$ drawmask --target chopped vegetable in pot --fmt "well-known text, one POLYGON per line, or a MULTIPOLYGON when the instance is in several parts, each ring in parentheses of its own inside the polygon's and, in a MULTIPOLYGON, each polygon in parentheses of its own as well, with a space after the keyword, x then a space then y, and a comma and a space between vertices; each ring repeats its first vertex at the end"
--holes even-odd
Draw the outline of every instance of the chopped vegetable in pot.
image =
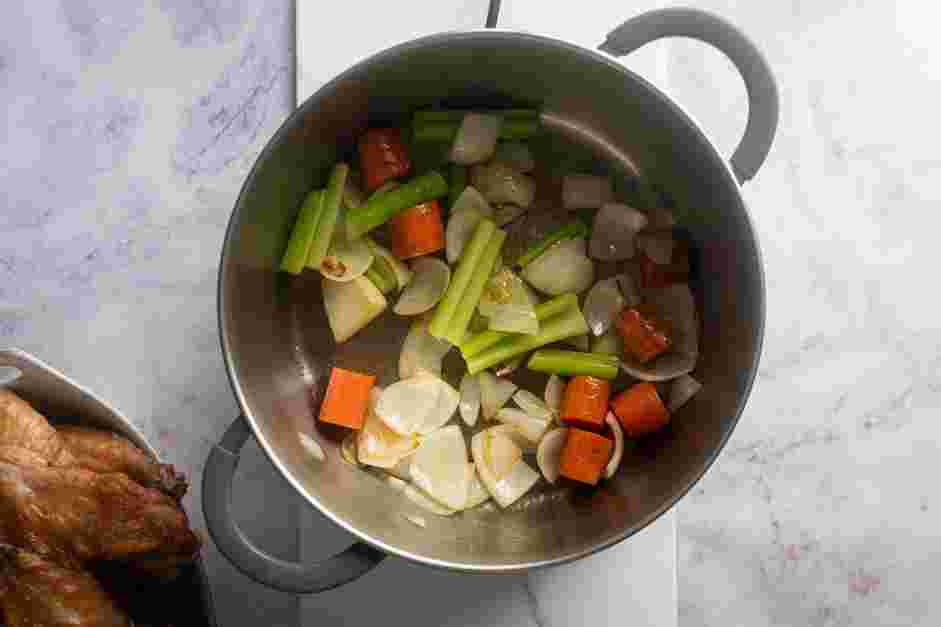
POLYGON ((323 305, 336 344, 355 341, 360 330, 394 316, 414 316, 406 334, 388 339, 390 349, 399 344, 398 379, 375 387, 376 375, 343 368, 344 352, 338 350, 318 419, 353 431, 340 447, 353 472, 366 467, 381 474, 415 506, 436 515, 455 516, 492 498, 502 508, 519 501, 544 478, 557 486, 595 485, 616 475, 627 445, 662 428, 704 385, 691 376, 699 353, 698 313, 690 286, 690 246, 674 235, 675 218, 666 210, 639 211, 615 196, 612 177, 572 173, 563 176, 561 189, 536 190, 553 164, 541 163, 538 142, 527 141, 542 130, 539 112, 531 109, 462 111, 429 109, 413 113, 408 145, 397 127, 370 128, 356 141, 356 172, 345 163, 334 164, 324 188, 311 191, 301 204, 278 268, 293 277, 310 268, 318 273, 323 305), (544 375, 536 390, 519 388, 516 377, 544 375), (553 215, 540 200, 547 191, 556 195, 550 204, 575 212, 553 215), (437 171, 425 167, 424 145, 437 155, 437 171), (669 401, 664 404, 653 382, 662 382, 669 401), (642 381, 625 387, 624 373, 642 381))

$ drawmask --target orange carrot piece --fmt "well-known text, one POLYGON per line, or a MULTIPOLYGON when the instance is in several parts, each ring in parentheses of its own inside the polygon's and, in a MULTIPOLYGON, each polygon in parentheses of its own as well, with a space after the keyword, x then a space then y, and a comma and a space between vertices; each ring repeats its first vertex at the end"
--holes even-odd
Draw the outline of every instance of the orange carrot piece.
POLYGON ((572 378, 566 386, 563 402, 561 416, 562 421, 570 425, 588 429, 598 430, 603 426, 610 396, 610 383, 606 380, 586 375, 580 375, 572 378))
POLYGON ((595 433, 575 428, 570 428, 561 454, 560 469, 561 475, 570 479, 591 485, 596 485, 600 478, 611 456, 613 449, 613 443, 610 439, 595 433))
POLYGON ((391 228, 393 254, 400 259, 408 259, 433 253, 441 250, 445 247, 444 230, 441 215, 441 210, 437 200, 431 200, 400 212, 394 216, 390 222, 391 228))
POLYGON ((623 339, 625 350, 640 362, 645 363, 660 355, 669 349, 671 342, 666 324, 656 318, 648 308, 642 305, 641 306, 625 309, 620 315, 617 321, 617 328, 623 339))
POLYGON ((655 386, 648 382, 641 382, 623 392, 614 399, 611 405, 613 411, 618 418, 627 437, 637 437, 657 431, 669 422, 670 416, 658 394, 655 386))
POLYGON ((368 129, 359 139, 358 146, 363 179, 367 191, 373 191, 389 180, 403 177, 409 174, 412 166, 401 138, 399 130, 395 128, 368 129))
POLYGON ((334 367, 331 372, 330 379, 320 411, 319 420, 355 430, 360 429, 364 423, 371 390, 375 382, 374 376, 334 367))

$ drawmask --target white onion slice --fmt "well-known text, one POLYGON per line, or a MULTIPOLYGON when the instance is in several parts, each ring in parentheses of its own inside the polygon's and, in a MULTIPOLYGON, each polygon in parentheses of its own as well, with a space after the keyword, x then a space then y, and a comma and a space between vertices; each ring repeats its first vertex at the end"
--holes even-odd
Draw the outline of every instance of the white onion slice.
POLYGON ((554 374, 550 376, 545 389, 544 397, 547 407, 553 410, 556 414, 560 414, 565 391, 566 383, 560 376, 554 374))
POLYGON ((522 411, 532 417, 550 421, 556 417, 557 413, 548 407, 544 401, 529 391, 524 389, 519 389, 513 396, 513 400, 522 411))
POLYGON ((312 457, 321 462, 325 460, 326 456, 320 444, 312 437, 304 433, 298 432, 299 440, 302 446, 312 457))
POLYGON ((674 380, 671 384, 668 393, 667 409, 671 413, 675 412, 687 403, 691 398, 697 394, 703 385, 691 376, 687 375, 682 375, 674 380))
POLYGON ((324 257, 319 269, 322 275, 328 279, 339 282, 348 282, 363 275, 372 263, 374 255, 366 239, 362 238, 351 241, 346 235, 346 231, 341 218, 338 222, 337 227, 327 253, 324 257))
POLYGON ((647 304, 651 306, 656 316, 667 323, 670 329, 672 342, 670 351, 645 364, 641 364, 625 353, 621 363, 623 370, 638 379, 653 382, 670 380, 689 373, 694 369, 698 358, 698 346, 699 324, 693 295, 687 284, 674 284, 664 288, 647 290, 647 304))
POLYGON ((477 434, 472 438, 471 449, 477 471, 484 486, 501 507, 507 507, 524 495, 539 480, 539 473, 535 472, 522 458, 522 451, 506 436, 489 428, 477 434))
POLYGON ((439 259, 432 257, 420 257, 412 262, 411 267, 413 273, 413 280, 403 291, 393 309, 395 313, 405 316, 421 314, 429 310, 439 302, 447 288, 450 280, 450 269, 448 265, 439 259))
POLYGON ((511 424, 504 424, 502 423, 488 429, 492 433, 500 435, 507 438, 520 449, 523 454, 532 454, 536 452, 537 444, 528 439, 511 424))
POLYGON ((504 163, 497 162, 484 165, 478 165, 471 168, 471 182, 491 204, 514 204, 526 209, 531 206, 535 197, 535 183, 533 179, 504 163))
POLYGON ((635 239, 639 231, 647 225, 647 217, 642 213, 626 205, 618 203, 607 203, 597 212, 593 224, 591 238, 588 249, 590 257, 603 261, 621 261, 633 257, 635 253, 635 239))
POLYGON ((449 516, 454 514, 457 510, 449 508, 437 502, 418 488, 407 481, 394 476, 386 476, 386 483, 395 490, 401 492, 414 504, 431 513, 441 516, 449 516))
POLYGON ((585 241, 583 237, 560 241, 527 265, 522 271, 523 278, 536 289, 547 294, 555 296, 570 292, 579 293, 591 287, 594 277, 594 264, 585 255, 585 241))
POLYGON ((427 373, 437 376, 441 375, 443 359, 452 347, 450 343, 430 335, 428 331, 428 319, 418 319, 412 324, 403 344, 399 359, 398 369, 399 379, 408 379, 423 373, 427 373))
POLYGON ((494 153, 499 135, 502 118, 494 115, 473 113, 467 113, 463 118, 451 148, 450 158, 453 162, 464 165, 470 165, 487 161, 494 153))
POLYGON ((511 381, 497 377, 486 371, 477 374, 479 383, 481 395, 481 405, 483 417, 488 420, 494 418, 499 410, 504 406, 519 387, 511 381))
POLYGON ((459 393, 449 385, 437 377, 425 374, 394 383, 381 392, 375 407, 375 413, 390 429, 402 435, 423 434, 431 433, 448 422, 456 410, 459 402, 459 393))
POLYGON ((479 221, 483 217, 493 217, 493 210, 487 201, 476 188, 468 185, 456 200, 447 223, 445 236, 446 242, 446 257, 449 263, 454 264, 458 260, 465 245, 470 240, 479 221))
POLYGON ((497 413, 496 418, 500 423, 511 425, 524 437, 532 443, 538 443, 545 433, 550 424, 551 418, 539 418, 531 416, 524 412, 519 410, 504 408, 497 413))
POLYGON ((391 475, 400 479, 408 481, 411 476, 410 470, 411 458, 408 456, 402 459, 393 467, 385 469, 386 472, 391 475))
POLYGON ((635 280, 629 273, 619 274, 616 278, 623 298, 624 298, 626 307, 633 307, 637 305, 641 302, 641 298, 639 289, 635 280))
POLYGON ((623 341, 619 333, 613 328, 609 328, 607 331, 593 340, 590 349, 592 353, 616 355, 614 356, 621 357, 623 354, 623 341))
POLYGON ((404 458, 413 453, 419 447, 419 441, 416 435, 402 435, 389 428, 375 413, 375 406, 382 392, 381 388, 374 387, 370 395, 370 406, 363 427, 358 433, 356 444, 357 458, 361 464, 382 468, 392 468, 404 458))
POLYGON ((404 518, 413 524, 423 529, 427 527, 427 523, 424 518, 417 516, 405 514, 404 518))
POLYGON ((412 281, 413 274, 406 264, 393 255, 388 249, 367 238, 367 240, 374 255, 383 259, 392 269, 396 279, 398 289, 402 290, 412 281))
POLYGON ((426 437, 419 448, 412 457, 410 469, 413 482, 434 499, 449 508, 457 510, 463 508, 467 502, 472 475, 468 471, 468 455, 465 441, 460 428, 456 424, 439 429, 426 437))
POLYGON ((607 464, 604 473, 605 478, 611 478, 615 473, 620 465, 623 456, 625 444, 623 430, 618 420, 610 410, 606 415, 605 420, 614 435, 614 446, 612 455, 607 464))
POLYGON ((472 478, 468 490, 468 494, 467 501, 462 509, 469 509, 476 507, 489 500, 490 495, 480 480, 474 462, 468 464, 472 478))
POLYGON ((537 450, 536 457, 537 464, 542 474, 548 482, 554 484, 560 476, 560 468, 561 456, 566 440, 568 433, 568 428, 557 428, 547 432, 540 442, 537 450))
POLYGON ((460 383, 460 394, 459 409, 462 419, 469 427, 473 427, 477 421, 481 406, 481 394, 480 385, 476 375, 464 374, 460 383))
POLYGON ((528 173, 535 169, 535 160, 531 151, 528 145, 522 142, 509 141, 511 142, 499 142, 496 148, 493 160, 505 163, 512 167, 519 172, 528 173))
POLYGON ((578 174, 565 175, 562 184, 562 199, 564 208, 569 209, 598 208, 612 199, 613 194, 610 180, 606 177, 578 174))
POLYGON ((370 280, 363 276, 348 282, 337 282, 324 277, 321 282, 324 306, 330 327, 337 343, 345 342, 381 314, 387 306, 387 299, 370 280))
POLYGON ((671 263, 675 242, 669 232, 661 231, 656 232, 646 232, 638 235, 636 242, 637 246, 650 260, 659 265, 665 265, 671 263))
POLYGON ((611 327, 614 319, 626 306, 626 301, 622 293, 617 277, 612 277, 597 282, 586 295, 583 308, 583 313, 591 331, 596 336, 601 335, 611 327))

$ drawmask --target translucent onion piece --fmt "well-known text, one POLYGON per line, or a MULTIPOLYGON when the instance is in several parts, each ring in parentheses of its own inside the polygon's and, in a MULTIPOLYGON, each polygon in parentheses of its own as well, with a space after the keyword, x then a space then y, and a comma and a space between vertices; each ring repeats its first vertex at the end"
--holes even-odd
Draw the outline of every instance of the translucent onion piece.
POLYGON ((451 215, 447 223, 445 236, 446 242, 446 257, 449 263, 454 264, 459 258, 466 244, 470 240, 479 221, 483 217, 492 217, 494 211, 486 200, 473 186, 468 186, 457 199, 451 211, 451 215))
POLYGON ((341 443, 340 452, 341 450, 341 457, 347 462, 355 466, 359 466, 358 455, 356 448, 356 443, 358 435, 358 432, 352 431, 345 436, 341 443))
POLYGON ((674 380, 671 384, 667 396, 667 408, 670 413, 675 412, 687 403, 691 398, 697 394, 703 385, 691 376, 687 375, 682 375, 674 380))
POLYGON ((528 283, 541 292, 555 296, 570 292, 579 293, 591 287, 594 279, 594 264, 585 255, 585 242, 583 237, 560 241, 527 265, 522 271, 522 276, 528 283))
POLYGON ((303 448, 314 458, 319 461, 324 461, 326 457, 322 447, 314 438, 304 433, 299 432, 298 434, 299 440, 303 448))
POLYGON ((499 116, 485 114, 469 113, 464 116, 452 145, 450 156, 451 161, 463 165, 470 165, 486 161, 494 154, 502 120, 499 116))
POLYGON ((427 328, 428 320, 423 318, 413 322, 403 344, 399 360, 398 371, 400 379, 407 379, 425 373, 440 376, 442 369, 442 361, 452 347, 450 343, 430 335, 427 328))
POLYGON ((469 465, 470 471, 473 476, 469 484, 467 501, 462 509, 469 509, 476 507, 489 500, 490 495, 479 478, 475 464, 471 462, 469 465))
POLYGON ((498 412, 514 394, 518 387, 517 385, 505 379, 499 378, 488 372, 484 371, 477 374, 481 393, 481 405, 483 417, 488 420, 494 418, 498 412))
POLYGON ((560 468, 561 456, 569 430, 565 428, 557 428, 547 432, 540 442, 537 450, 536 457, 537 464, 543 476, 550 483, 554 484, 560 476, 560 468))
POLYGON ((639 231, 647 225, 647 217, 642 213, 626 205, 618 203, 607 203, 597 212, 593 224, 591 238, 588 249, 590 257, 603 261, 619 261, 631 258, 635 253, 635 239, 639 231))
POLYGON ((386 481, 388 485, 397 491, 401 492, 414 504, 426 511, 441 516, 449 516, 454 514, 457 510, 449 508, 437 502, 432 498, 417 487, 406 481, 394 476, 387 476, 386 481))
POLYGON ((488 320, 488 329, 495 331, 533 335, 539 333, 540 327, 538 319, 533 308, 513 305, 496 305, 491 310, 488 320))
POLYGON ((569 209, 598 208, 612 199, 613 194, 610 180, 606 177, 577 174, 565 175, 562 184, 562 199, 564 208, 569 209))
POLYGON ((471 182, 490 203, 500 205, 509 203, 527 209, 531 206, 535 196, 535 182, 531 178, 508 165, 499 161, 484 165, 478 165, 471 168, 471 182))
POLYGON ((393 476, 406 481, 410 480, 411 475, 410 471, 411 457, 405 457, 398 462, 395 466, 385 469, 387 473, 393 476))
POLYGON ((605 421, 611 430, 614 436, 614 449, 605 470, 604 475, 607 478, 611 478, 615 473, 620 465, 623 456, 625 444, 623 430, 617 418, 609 411, 606 416, 605 421))
POLYGON ((547 420, 553 420, 557 414, 557 412, 549 408, 545 402, 541 399, 527 390, 521 388, 513 395, 513 400, 522 411, 532 417, 547 420))
POLYGON ((501 507, 507 507, 524 495, 539 480, 539 473, 535 472, 522 458, 522 452, 509 438, 492 428, 477 434, 472 438, 471 449, 477 471, 482 483, 491 495, 501 507))
POLYGON ((550 425, 551 418, 539 418, 531 416, 524 412, 519 410, 504 408, 497 413, 496 418, 499 422, 513 426, 521 435, 534 444, 539 442, 550 425))
POLYGON ((460 385, 460 394, 459 409, 462 419, 469 427, 473 427, 476 423, 480 412, 481 404, 481 394, 480 385, 476 375, 465 374, 462 378, 460 385))
POLYGON ((410 515, 404 515, 404 518, 413 524, 421 528, 427 528, 427 523, 424 518, 418 516, 410 515))
POLYGON ((583 313, 590 329, 595 336, 601 335, 610 328, 615 318, 626 306, 626 301, 622 294, 617 277, 612 277, 597 282, 586 295, 583 308, 583 313))
POLYGON ((420 375, 410 379, 402 380, 387 387, 381 392, 375 407, 375 413, 390 429, 402 435, 428 434, 444 425, 453 415, 459 403, 459 394, 448 384, 432 375, 420 375))
POLYGON ((473 475, 468 472, 468 452, 462 432, 456 424, 440 429, 426 437, 419 448, 412 457, 410 469, 413 482, 435 500, 449 508, 457 510, 463 508, 468 500, 469 488, 473 475))
POLYGON ((661 265, 665 265, 671 263, 675 243, 670 233, 666 231, 659 231, 655 232, 646 232, 638 235, 636 242, 638 248, 643 251, 646 256, 655 263, 661 265))
POLYGON ((419 447, 419 441, 416 435, 402 435, 389 428, 375 413, 374 408, 376 403, 381 395, 382 389, 374 388, 371 394, 370 406, 362 429, 358 431, 356 443, 357 458, 361 464, 382 468, 392 468, 404 458, 413 453, 419 447))
POLYGON ((336 343, 341 343, 349 339, 378 316, 387 306, 387 298, 365 277, 359 277, 349 282, 338 282, 323 278, 321 282, 324 306, 336 343))
POLYGON ((535 169, 535 161, 532 152, 527 144, 520 142, 500 142, 496 148, 493 160, 504 163, 512 167, 519 172, 528 173, 535 169))
POLYGON ((622 369, 635 378, 646 381, 654 382, 670 380, 689 373, 694 369, 698 358, 698 346, 699 324, 693 295, 687 284, 674 284, 664 288, 647 290, 647 303, 653 310, 656 316, 667 323, 671 331, 672 345, 670 351, 645 364, 640 364, 626 353, 622 359, 622 369))
POLYGON ((393 309, 396 314, 407 316, 420 314, 429 310, 439 302, 448 286, 450 279, 450 269, 446 263, 434 257, 420 257, 412 262, 411 267, 413 278, 411 282, 403 291, 393 309))
POLYGON ((536 452, 536 444, 527 438, 521 433, 512 424, 500 424, 490 428, 489 431, 495 434, 500 434, 508 439, 520 449, 523 454, 532 454, 536 452))
POLYGON ((493 219, 498 227, 503 227, 520 217, 527 210, 517 205, 507 203, 509 204, 502 204, 495 212, 493 219))
POLYGON ((508 268, 503 268, 495 273, 488 281, 482 294, 478 307, 481 314, 485 316, 491 316, 496 307, 502 305, 514 305, 526 308, 533 309, 538 302, 531 293, 524 282, 508 268))
POLYGON ((319 268, 322 275, 332 281, 347 282, 363 275, 372 263, 374 256, 372 250, 366 240, 362 238, 354 240, 347 239, 346 230, 340 221, 337 226, 328 250, 319 268))
POLYGON ((558 414, 561 410, 566 384, 560 376, 554 374, 549 377, 544 394, 544 399, 548 407, 558 414))
POLYGON ((375 256, 380 257, 387 262, 392 269, 396 279, 398 289, 402 290, 410 283, 413 277, 413 273, 408 266, 396 257, 386 248, 378 244, 371 240, 367 240, 375 256))

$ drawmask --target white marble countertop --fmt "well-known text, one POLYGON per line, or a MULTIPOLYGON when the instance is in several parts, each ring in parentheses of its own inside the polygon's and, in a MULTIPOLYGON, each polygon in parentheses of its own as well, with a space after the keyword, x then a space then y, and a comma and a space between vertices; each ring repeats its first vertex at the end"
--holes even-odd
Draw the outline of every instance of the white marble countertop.
MULTIPOLYGON (((941 470, 940 430, 931 414, 941 403, 938 350, 941 335, 928 288, 917 283, 941 262, 941 248, 934 243, 941 161, 934 152, 932 114, 941 104, 941 42, 934 31, 941 9, 918 0, 763 3, 697 0, 691 3, 727 16, 763 47, 781 85, 782 118, 773 152, 759 175, 745 189, 763 246, 768 282, 769 313, 763 362, 751 401, 729 445, 705 479, 677 507, 679 624, 684 625, 934 625, 941 611, 932 582, 932 556, 941 549, 939 503, 930 479, 941 470)), ((215 271, 223 230, 242 179, 267 138, 291 109, 294 100, 292 3, 288 0, 189 2, 185 0, 34 0, 6 5, 0 25, 0 133, 0 344, 22 346, 60 367, 110 399, 151 435, 167 457, 197 477, 207 452, 237 411, 221 365, 216 335, 215 271)), ((744 125, 745 101, 740 82, 721 55, 689 41, 656 44, 645 52, 656 82, 689 108, 724 152, 730 153, 744 125)), ((577 625, 551 575, 538 586, 496 580, 475 585, 475 595, 492 603, 474 611, 447 576, 400 562, 390 565, 438 594, 421 619, 449 625, 577 625)), ((294 558, 301 549, 295 524, 302 510, 255 449, 243 462, 236 505, 247 531, 277 553, 294 558)), ((295 625, 300 608, 296 598, 264 590, 239 576, 208 546, 207 557, 222 625, 295 625)), ((597 23, 591 0, 571 7, 574 34, 559 33, 547 13, 524 17, 529 30, 578 38, 599 36, 611 23, 597 23)), ((341 590, 311 601, 321 625, 357 624, 351 597, 341 590)), ((631 588, 630 578, 596 580, 587 560, 583 585, 631 588)), ((511 0, 504 0, 504 25, 523 24, 511 0)), ((642 0, 619 9, 626 16, 665 3, 642 0)), ((201 524, 197 493, 187 499, 196 524, 201 524)))

